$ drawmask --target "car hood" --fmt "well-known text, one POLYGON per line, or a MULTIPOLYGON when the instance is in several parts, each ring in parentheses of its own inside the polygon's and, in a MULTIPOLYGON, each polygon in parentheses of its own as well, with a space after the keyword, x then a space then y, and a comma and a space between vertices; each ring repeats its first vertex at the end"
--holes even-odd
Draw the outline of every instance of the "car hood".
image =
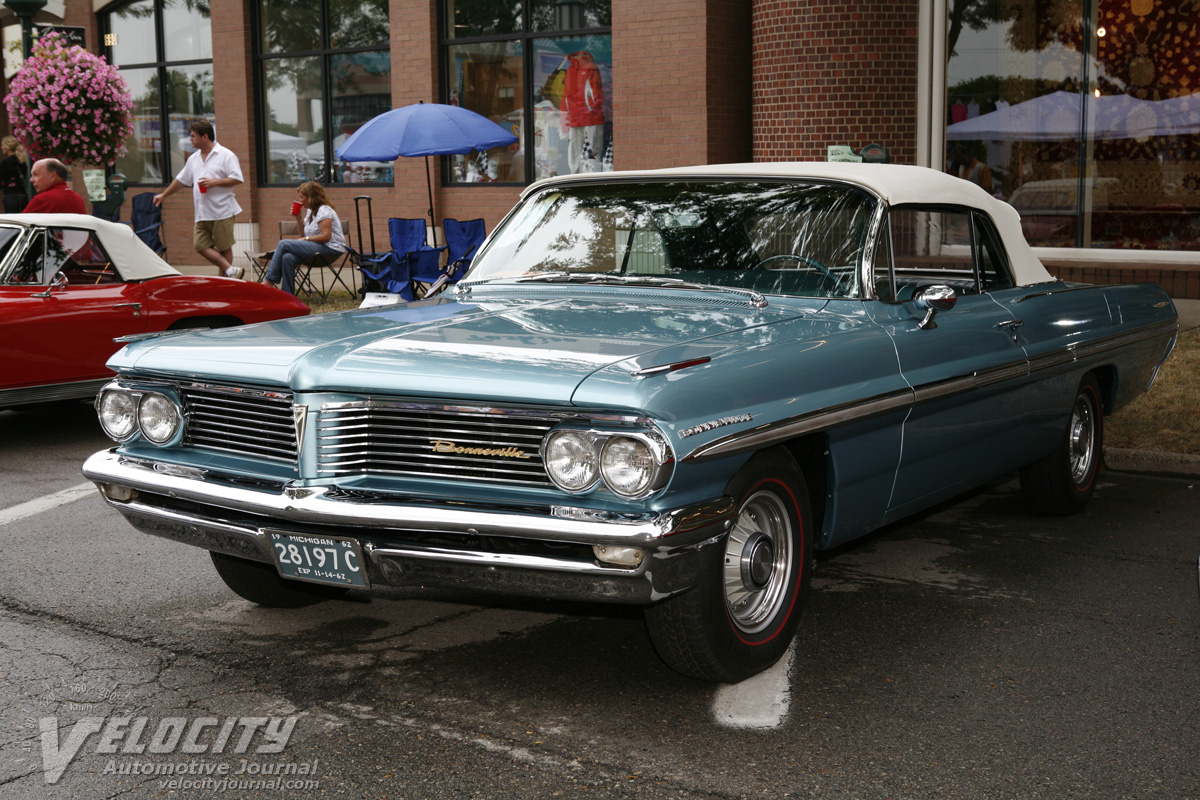
POLYGON ((756 309, 747 303, 682 302, 648 294, 616 303, 612 297, 576 297, 460 302, 450 298, 279 321, 130 343, 109 361, 110 368, 144 374, 262 385, 287 385, 296 391, 396 393, 417 396, 567 404, 586 377, 624 360, 631 371, 704 358, 758 341, 753 331, 813 314, 825 301, 793 301, 756 309))

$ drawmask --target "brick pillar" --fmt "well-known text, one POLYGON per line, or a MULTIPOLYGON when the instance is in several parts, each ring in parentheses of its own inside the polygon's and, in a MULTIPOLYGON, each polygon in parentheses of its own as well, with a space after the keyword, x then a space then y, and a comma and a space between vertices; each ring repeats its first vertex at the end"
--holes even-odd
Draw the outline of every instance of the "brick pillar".
POLYGON ((749 110, 750 74, 750 41, 749 18, 745 3, 734 0, 690 0, 686 2, 646 2, 642 0, 612 0, 614 78, 612 82, 615 168, 636 169, 749 160, 750 152, 749 110))
MULTIPOLYGON (((215 133, 219 143, 238 155, 245 183, 235 191, 243 211, 235 222, 257 221, 257 164, 255 146, 256 133, 251 28, 251 4, 236 0, 211 0, 212 50, 213 56, 214 104, 216 110, 215 133)), ((191 192, 178 192, 171 200, 181 196, 191 206, 191 192)), ((186 243, 191 244, 191 233, 189 229, 186 243)))
POLYGON ((892 163, 916 163, 917 47, 918 0, 846 0, 798 3, 793 0, 752 0, 753 55, 753 155, 755 161, 825 160, 828 144, 847 144, 857 150, 870 143, 881 143, 890 150, 892 163))
MULTIPOLYGON (((393 109, 421 102, 440 102, 438 91, 437 0, 392 0, 390 8, 390 27, 393 109)), ((382 215, 383 242, 387 242, 386 217, 395 216, 425 219, 427 225, 431 224, 428 215, 429 205, 425 158, 400 158, 394 165, 395 184, 388 207, 382 215)), ((441 157, 431 156, 428 160, 428 172, 435 198, 435 216, 439 219, 444 216, 441 200, 441 157)), ((378 237, 381 221, 379 201, 376 197, 374 210, 378 237)))

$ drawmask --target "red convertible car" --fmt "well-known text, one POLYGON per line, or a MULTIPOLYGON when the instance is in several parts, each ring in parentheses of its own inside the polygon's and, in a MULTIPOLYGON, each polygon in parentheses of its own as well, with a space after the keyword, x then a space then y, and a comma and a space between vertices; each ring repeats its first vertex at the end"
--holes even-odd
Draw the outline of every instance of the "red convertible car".
POLYGON ((0 216, 0 386, 0 408, 93 396, 114 375, 104 364, 122 345, 113 341, 116 337, 186 328, 221 327, 307 315, 310 310, 295 297, 264 285, 224 278, 181 275, 133 235, 130 227, 83 215, 25 214, 0 216))

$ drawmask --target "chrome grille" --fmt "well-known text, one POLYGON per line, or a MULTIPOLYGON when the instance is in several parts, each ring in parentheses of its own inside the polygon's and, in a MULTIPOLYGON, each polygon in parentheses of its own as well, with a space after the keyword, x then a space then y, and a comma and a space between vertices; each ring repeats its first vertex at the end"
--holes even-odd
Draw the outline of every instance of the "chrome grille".
POLYGON ((196 447, 240 455, 292 462, 297 462, 297 446, 291 393, 237 387, 196 385, 180 386, 187 414, 185 443, 196 447))
POLYGON ((374 473, 540 486, 551 486, 543 466, 539 450, 544 435, 560 420, 548 412, 476 407, 368 402, 324 405, 317 421, 319 473, 322 477, 362 473, 374 473))

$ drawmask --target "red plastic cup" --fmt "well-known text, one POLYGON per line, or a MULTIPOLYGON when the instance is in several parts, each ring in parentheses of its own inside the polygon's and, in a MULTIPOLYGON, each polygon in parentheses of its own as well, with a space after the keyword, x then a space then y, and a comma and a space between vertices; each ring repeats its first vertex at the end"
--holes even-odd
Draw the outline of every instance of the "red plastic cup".
POLYGON ((293 201, 291 208, 291 214, 294 216, 299 215, 302 209, 302 204, 298 201, 293 201))
POLYGON ((202 194, 207 192, 207 185, 202 182, 198 184, 200 193, 202 193, 202 194))

